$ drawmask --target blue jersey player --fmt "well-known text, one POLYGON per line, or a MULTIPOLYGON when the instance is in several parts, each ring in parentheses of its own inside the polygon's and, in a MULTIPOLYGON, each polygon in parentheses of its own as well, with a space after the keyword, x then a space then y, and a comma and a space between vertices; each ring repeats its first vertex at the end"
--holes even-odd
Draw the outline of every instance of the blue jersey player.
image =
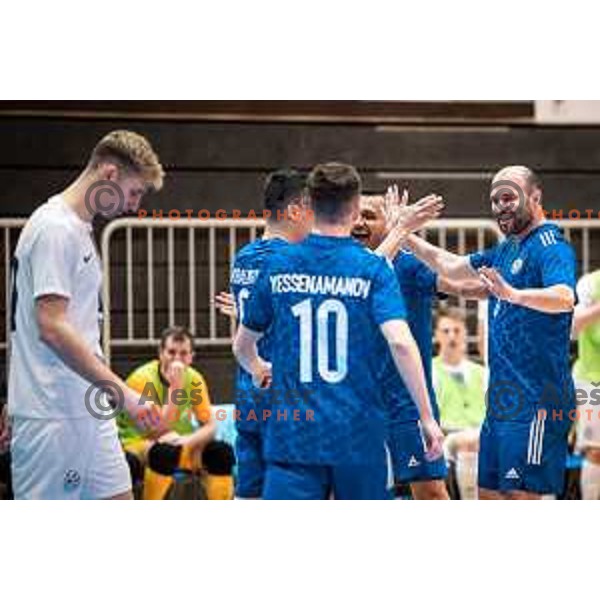
POLYGON ((543 495, 559 494, 563 489, 568 433, 575 397, 569 362, 569 349, 572 315, 575 302, 575 280, 576 264, 574 252, 556 225, 545 221, 541 202, 542 196, 541 182, 534 172, 523 166, 504 167, 493 179, 490 196, 493 213, 506 239, 488 250, 465 257, 456 256, 411 235, 409 245, 417 255, 439 273, 447 277, 480 279, 492 294, 488 311, 489 358, 490 380, 487 395, 488 407, 480 438, 479 479, 480 498, 539 498, 543 495))
MULTIPOLYGON (((395 368, 392 358, 388 355, 382 377, 381 390, 385 400, 388 413, 388 443, 390 448, 395 477, 398 482, 410 484, 412 496, 416 499, 449 499, 444 480, 447 473, 445 460, 441 457, 434 461, 426 461, 418 412, 404 383, 395 368)), ((473 297, 488 293, 481 283, 452 282, 440 277, 408 251, 400 250, 393 259, 394 270, 406 304, 408 324, 419 349, 435 418, 439 419, 432 379, 432 316, 434 300, 438 292, 473 297)), ((362 195, 360 205, 360 215, 352 230, 352 235, 371 249, 383 248, 382 244, 390 232, 390 218, 386 210, 386 199, 380 195, 362 195)))
POLYGON ((245 307, 241 326, 234 342, 234 351, 240 364, 252 374, 256 386, 271 383, 272 418, 267 422, 265 434, 265 456, 267 467, 263 497, 267 499, 375 499, 388 497, 389 474, 386 468, 385 427, 386 421, 383 401, 377 385, 387 345, 418 406, 429 460, 440 455, 443 436, 433 417, 418 350, 405 320, 405 307, 394 272, 387 260, 364 248, 349 235, 359 210, 360 178, 354 168, 336 163, 315 166, 308 179, 308 188, 315 219, 315 230, 303 242, 283 248, 269 260, 268 269, 263 270, 245 307), (272 369, 257 353, 257 341, 263 332, 270 332, 272 369))
MULTIPOLYGON (((311 215, 306 206, 305 176, 293 169, 282 169, 269 175, 264 188, 264 208, 270 212, 263 237, 242 247, 235 257, 231 272, 230 287, 235 306, 235 313, 241 318, 258 276, 270 257, 287 245, 301 240, 308 232, 312 225, 311 215)), ((238 469, 236 481, 236 497, 248 499, 261 497, 264 479, 264 464, 262 446, 263 416, 268 409, 268 399, 265 394, 253 386, 250 374, 240 367, 238 371, 236 385, 236 421, 238 433, 236 440, 236 450, 238 469)), ((259 343, 259 352, 267 361, 271 358, 270 335, 267 331, 259 343)))

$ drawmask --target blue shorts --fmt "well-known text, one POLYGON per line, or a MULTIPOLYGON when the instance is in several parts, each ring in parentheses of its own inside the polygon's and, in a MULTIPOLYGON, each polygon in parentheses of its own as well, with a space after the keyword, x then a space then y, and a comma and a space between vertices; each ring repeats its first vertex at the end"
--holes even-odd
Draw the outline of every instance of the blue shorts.
POLYGON ((443 456, 431 462, 425 458, 426 447, 422 435, 420 424, 418 420, 401 423, 390 423, 389 428, 388 442, 393 468, 394 476, 399 483, 407 483, 423 481, 442 480, 447 477, 447 467, 443 456))
POLYGON ((235 446, 237 465, 237 474, 235 495, 239 498, 262 498, 265 472, 265 464, 263 458, 263 444, 262 433, 259 431, 254 431, 238 430, 235 446))
POLYGON ((483 423, 480 434, 479 471, 479 486, 486 489, 505 492, 520 490, 540 494, 559 494, 563 491, 568 450, 569 421, 554 421, 540 414, 529 422, 487 420, 483 423))
POLYGON ((391 491, 392 482, 390 469, 385 460, 375 464, 369 465, 332 466, 271 463, 267 466, 263 499, 280 500, 323 500, 333 498, 339 500, 387 500, 392 498, 391 491))

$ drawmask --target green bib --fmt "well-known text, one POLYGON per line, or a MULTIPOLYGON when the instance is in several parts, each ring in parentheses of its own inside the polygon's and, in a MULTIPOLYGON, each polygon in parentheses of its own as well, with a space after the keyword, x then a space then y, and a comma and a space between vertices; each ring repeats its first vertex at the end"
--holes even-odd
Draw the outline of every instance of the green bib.
MULTIPOLYGON (((600 322, 596 322, 582 330, 578 337, 578 357, 574 366, 574 377, 578 380, 589 382, 600 382, 600 322)), ((592 299, 595 301, 600 301, 600 270, 590 274, 592 290, 592 299)))
POLYGON ((475 362, 469 361, 464 381, 460 380, 445 369, 440 356, 433 358, 433 371, 437 401, 440 412, 440 423, 444 429, 458 429, 475 428, 480 426, 485 416, 485 368, 475 362))

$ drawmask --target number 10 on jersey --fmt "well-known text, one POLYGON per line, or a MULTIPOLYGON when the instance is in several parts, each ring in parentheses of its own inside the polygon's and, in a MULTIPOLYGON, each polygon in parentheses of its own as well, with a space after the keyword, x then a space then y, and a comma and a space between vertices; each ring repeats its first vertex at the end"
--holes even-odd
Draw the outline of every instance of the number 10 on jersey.
POLYGON ((300 361, 300 383, 313 383, 314 372, 313 357, 313 337, 316 330, 317 342, 316 346, 317 354, 317 371, 322 380, 333 385, 340 382, 347 376, 348 367, 348 314, 345 306, 340 300, 328 299, 322 302, 315 310, 312 299, 307 299, 291 307, 293 315, 299 319, 300 361), (330 316, 334 316, 335 334, 331 340, 328 327, 330 316), (330 353, 335 343, 335 368, 330 368, 330 353))

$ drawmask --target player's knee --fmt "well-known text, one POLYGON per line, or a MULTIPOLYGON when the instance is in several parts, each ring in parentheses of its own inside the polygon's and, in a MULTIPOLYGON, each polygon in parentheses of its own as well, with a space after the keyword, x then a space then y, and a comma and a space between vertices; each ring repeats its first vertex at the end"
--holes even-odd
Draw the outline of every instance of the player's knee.
POLYGON ((541 498, 541 495, 533 492, 529 492, 524 490, 513 490, 506 493, 506 498, 509 500, 537 500, 541 498))
POLYGON ((478 496, 480 500, 501 500, 506 499, 506 496, 498 491, 480 487, 478 491, 478 496))
POLYGON ((411 486, 411 490, 415 499, 420 500, 448 500, 449 497, 445 482, 441 480, 434 480, 430 481, 414 482, 411 486))
POLYGON ((591 462, 595 464, 600 464, 600 449, 596 448, 592 449, 587 449, 585 453, 586 459, 591 462))
POLYGON ((202 456, 203 465, 209 474, 214 475, 232 475, 235 464, 235 455, 231 445, 222 441, 211 441, 204 449, 202 456))
POLYGON ((182 450, 182 447, 163 443, 155 443, 150 449, 148 453, 148 465, 150 469, 161 475, 170 476, 178 469, 182 450))

